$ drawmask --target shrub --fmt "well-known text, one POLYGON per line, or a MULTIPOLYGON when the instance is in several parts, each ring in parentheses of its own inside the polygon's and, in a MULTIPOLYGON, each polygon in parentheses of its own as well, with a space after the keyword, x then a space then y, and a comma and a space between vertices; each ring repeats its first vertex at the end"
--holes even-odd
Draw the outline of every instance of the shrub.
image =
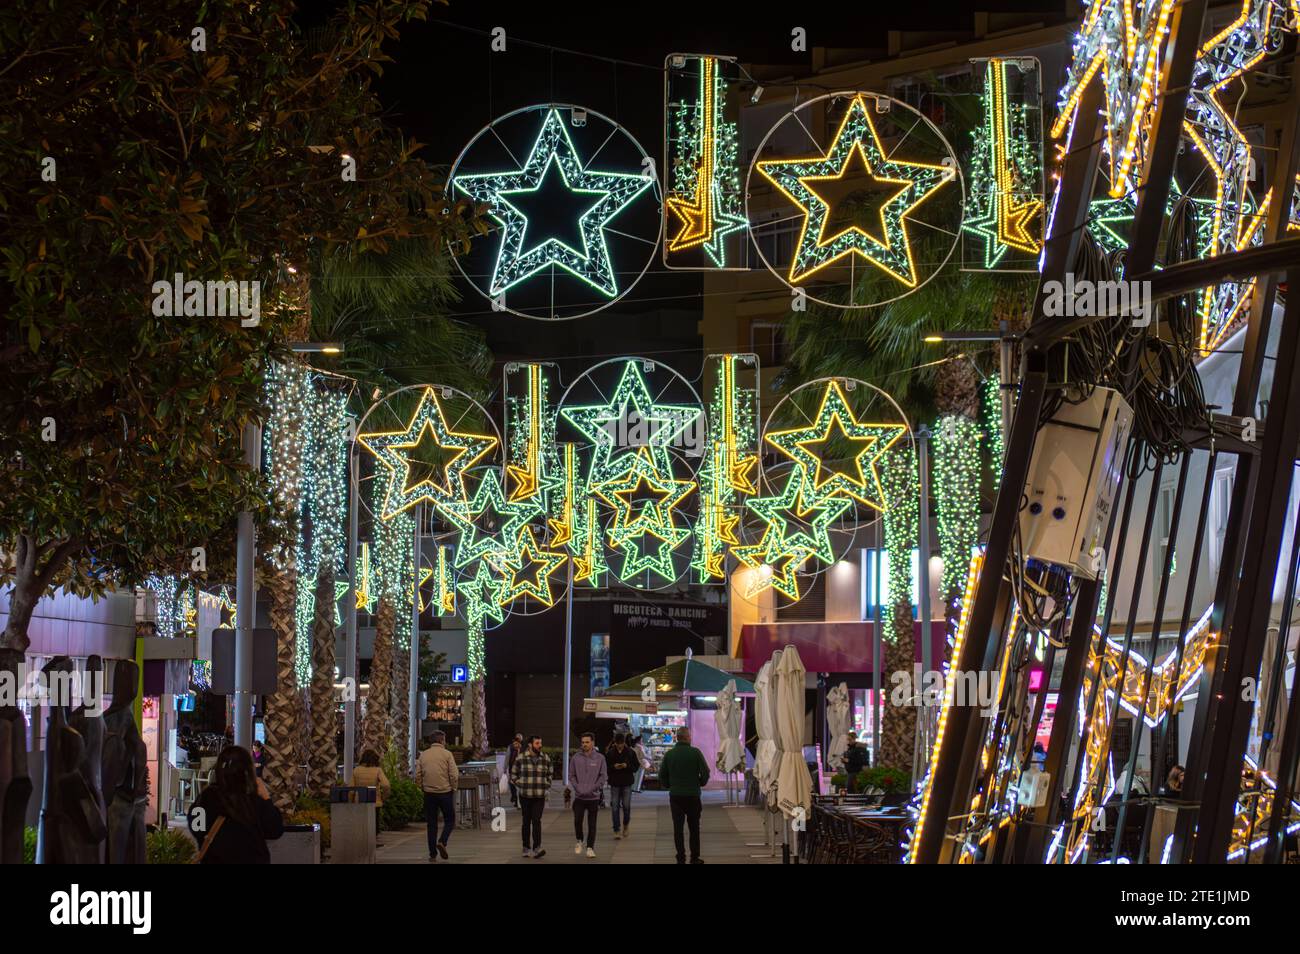
POLYGON ((37 833, 36 829, 29 827, 25 827, 24 832, 24 863, 29 864, 34 864, 35 860, 37 837, 37 833))
POLYGON ((194 840, 184 831, 168 828, 148 832, 146 836, 146 864, 189 864, 197 851, 194 840))
POLYGON ((382 827, 386 830, 396 830, 423 818, 423 794, 417 784, 410 778, 399 777, 391 779, 391 790, 380 810, 380 819, 382 827))
POLYGON ((887 794, 897 794, 909 792, 911 788, 910 774, 902 769, 886 766, 878 766, 865 769, 857 776, 859 790, 865 790, 871 788, 877 789, 887 794))
POLYGON ((837 773, 832 776, 830 781, 832 788, 845 788, 847 785, 847 775, 843 773, 837 773))
POLYGON ((321 844, 322 850, 330 846, 331 819, 329 803, 307 796, 301 796, 298 800, 293 811, 285 816, 285 824, 318 824, 320 828, 321 844))

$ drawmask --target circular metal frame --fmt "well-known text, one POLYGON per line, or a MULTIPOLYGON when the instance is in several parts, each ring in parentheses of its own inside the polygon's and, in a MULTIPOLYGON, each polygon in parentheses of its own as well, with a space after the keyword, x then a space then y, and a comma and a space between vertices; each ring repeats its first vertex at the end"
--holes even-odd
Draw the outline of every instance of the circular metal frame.
MULTIPOLYGON (((635 278, 619 289, 618 294, 596 307, 572 315, 556 316, 553 299, 550 317, 539 317, 510 307, 507 302, 501 310, 519 317, 536 321, 570 321, 595 315, 623 299, 641 280, 657 257, 663 234, 664 196, 655 161, 645 150, 637 138, 621 124, 599 112, 573 103, 551 102, 524 106, 498 116, 478 131, 459 152, 449 171, 447 182, 450 190, 466 155, 489 131, 494 134, 498 125, 524 113, 553 110, 582 110, 588 118, 597 118, 612 128, 609 138, 621 133, 640 154, 643 160, 649 160, 656 173, 653 179, 653 190, 659 207, 655 237, 650 244, 649 256, 635 278)), ((453 252, 452 259, 461 277, 489 302, 496 300, 481 288, 465 271, 460 256, 453 252)), ((479 238, 495 235, 499 229, 498 225, 479 238)), ((555 264, 549 266, 553 288, 555 264)))
POLYGON ((880 301, 860 304, 836 302, 818 297, 802 286, 792 284, 785 273, 777 268, 768 260, 759 243, 754 220, 750 211, 751 185, 755 168, 772 136, 798 113, 820 103, 848 98, 868 97, 877 102, 884 100, 890 101, 890 113, 897 106, 914 114, 918 123, 924 123, 944 147, 954 169, 953 179, 958 183, 960 194, 959 210, 966 207, 966 194, 964 178, 956 153, 949 141, 934 123, 912 106, 885 94, 856 90, 841 90, 827 93, 796 105, 768 129, 753 155, 745 178, 745 217, 749 225, 749 237, 760 259, 770 272, 791 290, 802 290, 807 299, 826 306, 846 310, 876 308, 896 301, 919 290, 948 265, 960 242, 961 234, 960 211, 956 229, 952 231, 952 242, 943 260, 921 282, 897 295, 880 301))

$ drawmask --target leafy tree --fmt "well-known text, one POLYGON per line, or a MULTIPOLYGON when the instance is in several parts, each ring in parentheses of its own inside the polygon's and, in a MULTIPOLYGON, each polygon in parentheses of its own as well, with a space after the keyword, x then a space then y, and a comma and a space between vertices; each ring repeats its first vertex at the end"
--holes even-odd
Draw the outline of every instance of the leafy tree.
POLYGON ((210 560, 227 547, 234 515, 243 508, 267 516, 262 481, 241 462, 240 430, 260 413, 262 371, 300 318, 303 297, 293 275, 313 254, 382 252, 407 239, 460 243, 485 226, 467 203, 448 204, 434 171, 382 121, 380 103, 370 85, 402 23, 427 17, 427 2, 388 0, 349 4, 334 17, 322 40, 304 43, 287 1, 121 4, 113 0, 13 0, 0 9, 0 173, 9 188, 0 198, 0 267, 4 270, 0 389, 0 584, 13 584, 10 613, 0 648, 23 651, 34 603, 55 586, 86 596, 139 582, 151 572, 194 573, 191 547, 207 547, 210 560), (188 279, 261 282, 261 323, 247 326, 237 317, 155 315, 156 281, 188 279))

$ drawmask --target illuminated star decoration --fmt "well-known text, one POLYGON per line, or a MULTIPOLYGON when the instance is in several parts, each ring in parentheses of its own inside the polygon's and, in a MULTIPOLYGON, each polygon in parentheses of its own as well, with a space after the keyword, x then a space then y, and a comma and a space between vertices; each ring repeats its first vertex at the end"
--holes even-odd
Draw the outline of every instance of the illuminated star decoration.
POLYGON ((695 127, 689 150, 690 156, 678 160, 689 164, 690 180, 683 192, 666 197, 665 208, 673 217, 666 222, 671 231, 666 240, 666 253, 675 253, 702 246, 711 261, 719 268, 726 268, 725 238, 748 227, 744 216, 728 210, 727 198, 735 193, 729 188, 724 192, 724 181, 734 178, 736 139, 735 124, 725 122, 726 83, 718 69, 718 61, 712 57, 701 57, 699 61, 700 81, 697 101, 681 108, 681 119, 695 127))
POLYGON ((346 596, 350 588, 350 583, 345 580, 336 580, 334 586, 335 593, 334 606, 334 621, 336 626, 340 626, 344 623, 339 606, 339 602, 346 596))
POLYGON ((550 108, 524 165, 516 171, 457 175, 452 186, 476 202, 488 204, 491 216, 501 225, 500 244, 490 283, 490 295, 497 296, 550 266, 558 266, 611 299, 619 294, 618 282, 604 233, 610 222, 656 181, 648 174, 598 171, 585 168, 557 108, 550 108), (565 214, 556 214, 556 203, 564 202, 565 214))
POLYGON ((479 561, 474 576, 457 584, 456 589, 464 598, 464 614, 467 624, 468 651, 467 658, 470 680, 481 679, 485 672, 485 659, 483 642, 484 624, 485 618, 500 623, 504 621, 501 599, 505 586, 504 580, 494 574, 486 561, 479 561))
POLYGON ((627 580, 637 573, 649 570, 669 581, 675 577, 672 551, 689 537, 691 530, 677 524, 674 511, 695 488, 694 481, 676 479, 658 472, 648 448, 641 446, 624 476, 603 482, 592 489, 594 493, 614 509, 614 518, 608 532, 609 546, 624 551, 625 558, 620 578, 627 580))
POLYGON ((797 552, 809 553, 827 565, 835 560, 828 530, 852 505, 853 501, 847 496, 833 496, 810 499, 806 496, 805 482, 796 467, 790 471, 784 490, 777 496, 757 497, 747 501, 748 508, 760 517, 771 531, 768 547, 768 562, 775 562, 776 557, 797 552))
POLYGON ((448 515, 461 532, 455 563, 462 568, 477 558, 494 556, 510 551, 524 525, 541 515, 542 511, 539 505, 530 501, 511 502, 506 500, 496 470, 487 469, 473 497, 460 514, 451 511, 448 515))
POLYGON ((1168 21, 1175 4, 1174 0, 1144 0, 1133 5, 1132 0, 1092 0, 1073 43, 1072 58, 1061 93, 1062 101, 1050 135, 1059 139, 1073 124, 1079 102, 1094 77, 1101 73, 1105 122, 1105 149, 1110 163, 1110 195, 1116 199, 1124 194, 1131 171, 1141 166, 1142 134, 1146 111, 1154 101, 1160 51, 1166 42, 1168 21))
POLYGON ((546 383, 543 377, 543 368, 537 364, 527 364, 525 368, 527 379, 527 391, 522 401, 511 395, 508 399, 511 417, 506 471, 510 500, 514 502, 536 498, 544 506, 550 492, 562 482, 562 477, 547 467, 549 452, 554 446, 554 417, 549 408, 546 383))
POLYGON ((405 429, 399 432, 376 432, 358 435, 358 440, 383 466, 382 478, 386 481, 381 516, 385 521, 425 500, 444 510, 462 506, 466 495, 464 477, 466 471, 496 447, 496 436, 451 431, 433 387, 424 389, 414 414, 405 429), (445 455, 443 462, 435 466, 417 464, 418 473, 413 473, 412 456, 431 447, 445 455))
POLYGON ((809 426, 772 432, 765 435, 765 439, 797 464, 803 475, 807 501, 815 501, 830 495, 846 495, 863 504, 882 511, 887 507, 876 465, 888 450, 907 433, 907 425, 883 423, 869 424, 861 422, 854 415, 837 380, 827 383, 816 418, 809 426), (847 460, 848 467, 835 466, 836 460, 826 456, 837 439, 847 441, 852 450, 848 457, 840 459, 839 464, 847 460))
POLYGON ((709 441, 699 473, 700 501, 692 566, 696 572, 696 582, 702 584, 725 579, 725 546, 739 544, 735 534, 742 497, 758 492, 755 482, 758 463, 757 395, 752 388, 739 388, 736 382, 736 362, 755 358, 734 354, 710 356, 714 369, 713 393, 709 407, 709 441))
POLYGON ((885 154, 863 95, 854 98, 842 120, 831 145, 824 156, 760 161, 760 173, 803 212, 803 223, 788 272, 791 285, 803 281, 831 264, 856 255, 878 267, 910 289, 919 284, 907 226, 909 215, 955 177, 955 168, 892 158, 885 154), (840 192, 853 181, 869 180, 872 190, 882 190, 889 195, 878 207, 878 224, 863 225, 862 219, 870 217, 850 215, 857 196, 827 197, 827 192, 840 192))
POLYGON ((433 569, 436 585, 438 615, 447 616, 454 615, 456 611, 456 591, 452 575, 452 546, 440 545, 437 549, 436 565, 433 569))
POLYGON ((732 552, 742 564, 754 571, 749 574, 746 585, 746 597, 751 598, 769 587, 775 589, 791 600, 798 601, 801 595, 798 573, 809 557, 809 551, 794 549, 780 554, 774 544, 775 528, 769 526, 758 543, 732 547, 732 552))
POLYGON ((642 361, 628 360, 610 401, 604 404, 561 408, 561 414, 590 441, 594 449, 587 484, 591 489, 609 479, 617 479, 626 473, 641 446, 649 448, 655 466, 659 473, 672 473, 672 466, 668 447, 703 414, 699 406, 660 404, 655 403, 641 370, 642 361))
POLYGON ((1007 96, 1007 71, 1012 67, 1006 60, 990 59, 986 65, 986 81, 983 101, 985 113, 983 125, 975 130, 970 206, 976 216, 964 223, 964 229, 982 240, 984 268, 996 268, 1010 248, 1035 257, 1042 248, 1040 216, 1043 209, 1041 145, 1030 143, 1026 127, 1028 106, 1020 104, 1014 110, 1007 96))
POLYGON ((490 555, 485 558, 493 561, 496 568, 506 579, 500 601, 504 604, 522 596, 531 596, 549 607, 555 602, 551 587, 551 578, 556 571, 565 564, 567 557, 562 553, 546 550, 538 546, 531 526, 524 526, 512 550, 490 555))

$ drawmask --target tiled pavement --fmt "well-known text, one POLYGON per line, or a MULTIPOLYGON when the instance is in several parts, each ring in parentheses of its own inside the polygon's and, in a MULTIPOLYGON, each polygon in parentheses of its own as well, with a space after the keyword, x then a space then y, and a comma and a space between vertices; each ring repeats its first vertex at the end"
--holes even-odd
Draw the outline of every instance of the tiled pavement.
MULTIPOLYGON (((449 859, 435 864, 675 864, 672 821, 666 792, 646 792, 634 795, 629 838, 614 840, 609 807, 599 810, 595 860, 574 853, 573 811, 565 808, 559 791, 553 791, 542 820, 544 859, 523 859, 519 811, 506 805, 504 832, 493 832, 485 821, 480 829, 458 828, 449 839, 449 859)), ((701 822, 702 856, 706 864, 749 864, 780 863, 780 851, 770 858, 766 848, 746 846, 746 842, 763 842, 763 816, 760 809, 747 806, 728 808, 724 792, 705 792, 701 822)), ((380 837, 382 845, 377 851, 377 864, 428 864, 425 824, 416 823, 399 832, 383 832, 380 837)))

